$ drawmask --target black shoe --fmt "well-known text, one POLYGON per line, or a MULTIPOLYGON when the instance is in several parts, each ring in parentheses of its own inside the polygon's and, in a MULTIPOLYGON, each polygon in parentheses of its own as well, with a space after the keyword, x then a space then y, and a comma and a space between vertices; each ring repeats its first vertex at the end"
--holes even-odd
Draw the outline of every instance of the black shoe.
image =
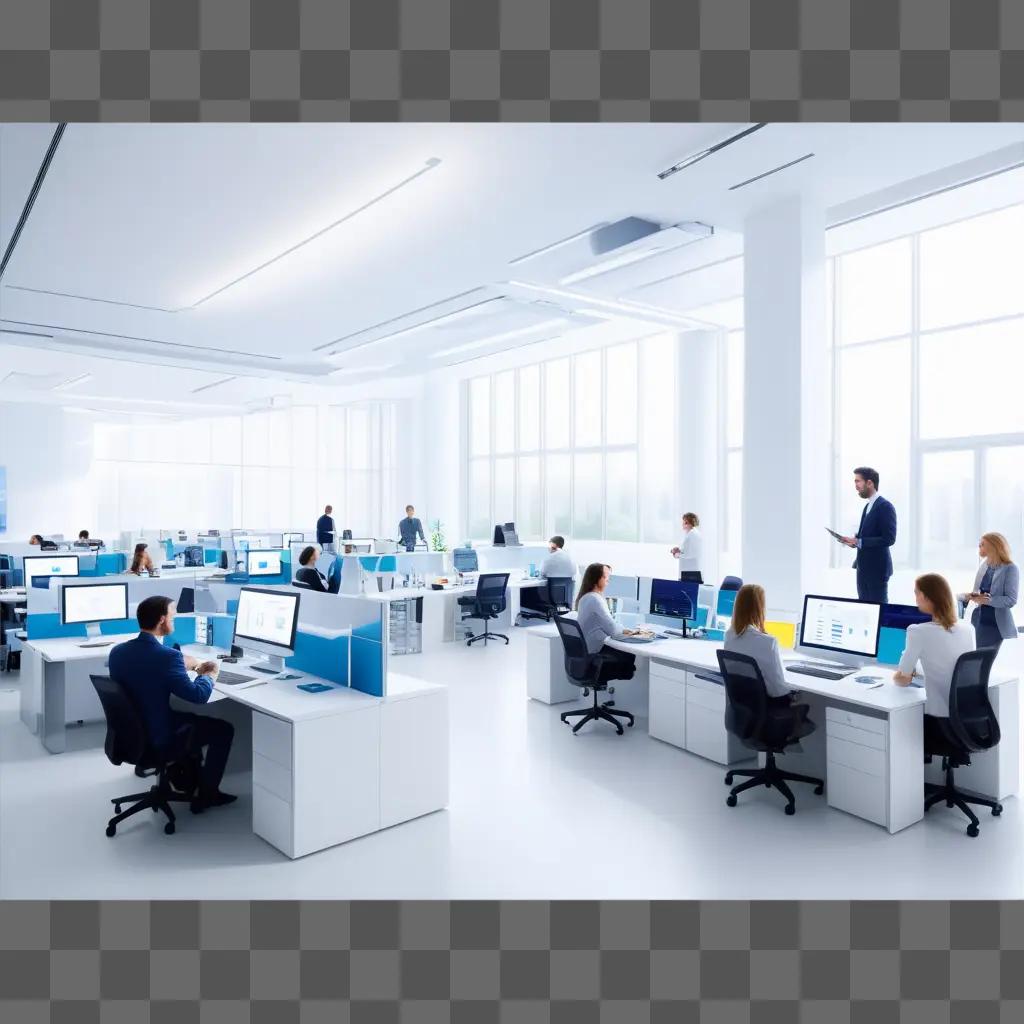
POLYGON ((217 790, 210 793, 200 794, 197 798, 192 801, 190 809, 194 813, 200 813, 209 808, 227 805, 237 800, 237 796, 217 790))

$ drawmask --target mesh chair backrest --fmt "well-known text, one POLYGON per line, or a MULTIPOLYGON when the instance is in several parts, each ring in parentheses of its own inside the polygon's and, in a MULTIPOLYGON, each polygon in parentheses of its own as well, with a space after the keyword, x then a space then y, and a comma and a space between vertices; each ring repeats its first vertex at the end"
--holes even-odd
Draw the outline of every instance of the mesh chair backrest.
POLYGON ((570 679, 580 685, 584 685, 591 681, 590 676, 593 660, 587 649, 585 637, 577 619, 557 615, 554 620, 563 646, 565 670, 570 679))
POLYGON ((569 608, 572 604, 574 589, 573 579, 569 577, 561 578, 553 577, 547 579, 547 595, 549 603, 555 607, 569 608))
POLYGON ((988 684, 990 673, 996 654, 993 649, 983 649, 962 654, 957 660, 952 677, 949 696, 950 728, 957 739, 968 751, 986 750, 996 745, 1000 739, 1000 728, 988 696, 988 684))
POLYGON ((719 649, 717 656, 726 691, 726 706, 725 723, 727 730, 735 735, 742 741, 756 741, 767 722, 767 691, 761 671, 755 659, 750 656, 719 649))
POLYGON ((370 555, 372 556, 359 556, 359 562, 363 569, 368 572, 377 572, 379 557, 370 555))
POLYGON ((478 579, 476 598, 479 608, 491 614, 496 614, 504 610, 506 606, 506 591, 510 573, 493 573, 491 574, 481 574, 478 579))
POLYGON ((106 755, 112 764, 118 765, 125 763, 136 765, 142 764, 145 759, 147 750, 147 739, 144 723, 133 702, 123 687, 108 676, 90 675, 91 680, 102 705, 107 725, 107 729, 104 747, 106 755))
POLYGON ((729 590, 738 591, 744 583, 740 577, 727 575, 724 578, 720 586, 719 590, 729 590))

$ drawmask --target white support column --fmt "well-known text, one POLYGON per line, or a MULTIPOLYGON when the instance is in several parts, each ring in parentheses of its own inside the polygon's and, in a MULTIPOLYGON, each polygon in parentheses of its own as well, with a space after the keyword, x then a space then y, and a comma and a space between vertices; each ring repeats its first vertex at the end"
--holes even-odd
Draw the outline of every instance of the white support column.
MULTIPOLYGON (((700 516, 703 543, 703 573, 706 583, 716 583, 720 580, 718 558, 723 528, 719 481, 719 353, 725 337, 725 331, 710 330, 687 332, 679 336, 678 408, 679 480, 679 513, 694 511, 700 516)), ((682 536, 680 527, 677 542, 682 536)))
POLYGON ((776 612, 799 613, 805 586, 827 565, 829 539, 827 534, 829 459, 829 382, 825 308, 824 212, 791 197, 749 216, 745 225, 744 266, 745 300, 745 352, 742 547, 744 580, 765 586, 769 608, 776 612))

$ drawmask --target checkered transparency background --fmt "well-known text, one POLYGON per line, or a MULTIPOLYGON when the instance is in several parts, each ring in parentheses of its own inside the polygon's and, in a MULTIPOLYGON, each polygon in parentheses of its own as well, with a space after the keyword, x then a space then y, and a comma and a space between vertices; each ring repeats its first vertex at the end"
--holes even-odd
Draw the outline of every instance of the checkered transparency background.
POLYGON ((1024 903, 870 902, 305 902, 111 902, 0 903, 0 1018, 8 1024, 251 1022, 255 1024, 445 1024, 587 1024, 690 1024, 910 1024, 1007 1024, 1024 1020, 1024 903))
POLYGON ((1024 120, 1024 2, 1020 0, 0 0, 0 120, 571 120, 1024 120))

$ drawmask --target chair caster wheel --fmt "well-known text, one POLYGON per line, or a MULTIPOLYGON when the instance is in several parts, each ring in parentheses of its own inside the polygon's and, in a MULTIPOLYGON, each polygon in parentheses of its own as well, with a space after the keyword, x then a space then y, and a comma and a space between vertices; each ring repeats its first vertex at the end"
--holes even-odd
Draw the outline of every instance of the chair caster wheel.
POLYGON ((967 835, 973 838, 979 836, 979 830, 978 826, 974 825, 970 825, 967 829, 967 835))
POLYGON ((735 794, 730 794, 727 798, 726 802, 728 807, 735 807, 737 804, 737 798, 735 794))
POLYGON ((151 809, 152 813, 157 813, 158 809, 156 806, 152 806, 151 809))
POLYGON ((733 781, 733 776, 730 772, 725 775, 724 782, 725 785, 732 785, 733 781))
POLYGON ((787 804, 784 809, 785 815, 791 816, 795 814, 795 805, 791 804, 787 804))
POLYGON ((190 810, 193 815, 197 815, 202 813, 203 808, 194 803, 190 804, 190 810))
POLYGON ((997 817, 1001 815, 1003 808, 1001 804, 997 804, 996 806, 991 809, 992 816, 997 817))
POLYGON ((819 785, 814 788, 814 795, 822 795, 824 791, 824 785, 819 785))
POLYGON ((114 809, 116 814, 120 814, 122 809, 122 805, 118 804, 116 804, 114 809))
POLYGON ((170 822, 164 825, 164 830, 165 834, 170 835, 175 834, 175 824, 170 822))
POLYGON ((116 827, 112 825, 108 825, 105 831, 106 837, 114 837, 116 832, 116 827))

